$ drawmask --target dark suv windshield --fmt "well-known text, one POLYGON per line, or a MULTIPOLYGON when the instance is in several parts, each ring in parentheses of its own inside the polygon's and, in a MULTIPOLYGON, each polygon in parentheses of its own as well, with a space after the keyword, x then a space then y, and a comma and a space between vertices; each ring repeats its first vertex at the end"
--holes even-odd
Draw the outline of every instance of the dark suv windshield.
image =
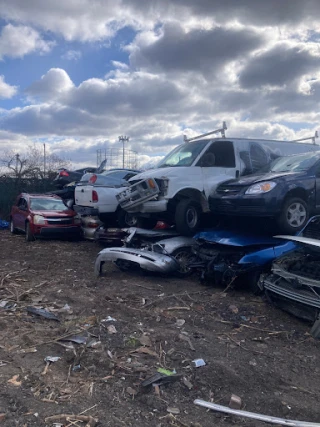
POLYGON ((265 168, 260 171, 261 172, 299 172, 306 171, 312 167, 319 159, 319 155, 312 153, 303 154, 285 157, 280 157, 274 161, 265 168))
POLYGON ((204 148, 211 140, 203 140, 191 142, 187 142, 177 147, 173 150, 163 159, 157 164, 157 168, 170 167, 191 166, 195 160, 204 148))

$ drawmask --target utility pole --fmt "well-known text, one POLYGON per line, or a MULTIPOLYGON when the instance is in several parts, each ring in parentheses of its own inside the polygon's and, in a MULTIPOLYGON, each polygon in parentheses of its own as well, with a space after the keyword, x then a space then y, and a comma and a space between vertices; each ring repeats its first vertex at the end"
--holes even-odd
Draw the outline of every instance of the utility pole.
POLYGON ((124 169, 125 159, 125 142, 128 142, 129 141, 129 137, 127 136, 122 135, 117 138, 119 138, 119 142, 122 142, 123 146, 123 150, 122 154, 123 160, 122 158, 123 167, 124 169))
POLYGON ((44 150, 44 177, 45 179, 46 171, 46 145, 44 142, 43 146, 44 150))

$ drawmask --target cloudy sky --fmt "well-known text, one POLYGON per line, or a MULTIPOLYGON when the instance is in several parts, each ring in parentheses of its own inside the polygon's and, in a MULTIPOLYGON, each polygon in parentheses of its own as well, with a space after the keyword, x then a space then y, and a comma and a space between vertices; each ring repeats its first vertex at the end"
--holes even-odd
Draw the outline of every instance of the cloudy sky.
POLYGON ((183 134, 193 135, 218 128, 224 119, 228 126, 227 135, 279 139, 292 139, 312 135, 318 127, 320 116, 320 13, 319 0, 45 0, 0 0, 0 154, 11 148, 20 152, 30 143, 46 144, 47 150, 72 160, 73 167, 84 165, 95 165, 97 149, 121 148, 118 135, 130 136, 128 148, 139 152, 141 163, 162 155, 182 141, 183 134))

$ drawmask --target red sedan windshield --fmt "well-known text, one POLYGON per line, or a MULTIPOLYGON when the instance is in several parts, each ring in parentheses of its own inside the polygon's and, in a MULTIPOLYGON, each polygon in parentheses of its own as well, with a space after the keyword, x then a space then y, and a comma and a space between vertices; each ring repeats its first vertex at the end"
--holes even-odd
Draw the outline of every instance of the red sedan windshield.
POLYGON ((43 211, 44 210, 53 211, 57 211, 66 210, 67 208, 63 202, 63 201, 58 199, 40 198, 33 198, 31 199, 30 200, 30 208, 33 210, 39 210, 43 211))

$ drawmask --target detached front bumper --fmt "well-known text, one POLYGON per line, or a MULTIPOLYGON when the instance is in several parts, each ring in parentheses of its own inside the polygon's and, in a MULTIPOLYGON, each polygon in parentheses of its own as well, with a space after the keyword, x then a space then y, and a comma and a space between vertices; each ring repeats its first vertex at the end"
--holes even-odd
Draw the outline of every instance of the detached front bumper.
POLYGON ((175 259, 169 256, 159 253, 145 250, 122 247, 123 248, 108 248, 101 251, 96 258, 94 270, 96 276, 100 276, 102 271, 102 265, 106 262, 114 262, 121 260, 138 264, 143 269, 148 271, 168 274, 176 271, 179 267, 179 265, 175 259))

